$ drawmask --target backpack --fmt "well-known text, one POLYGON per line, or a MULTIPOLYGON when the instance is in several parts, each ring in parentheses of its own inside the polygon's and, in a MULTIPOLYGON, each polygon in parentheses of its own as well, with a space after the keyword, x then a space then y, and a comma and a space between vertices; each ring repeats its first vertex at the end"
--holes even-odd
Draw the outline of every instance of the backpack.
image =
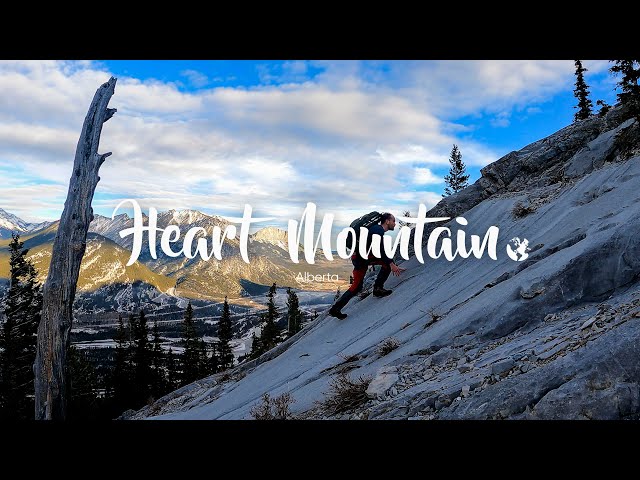
POLYGON ((352 235, 347 235, 345 244, 347 249, 355 248, 354 252, 357 252, 357 244, 360 234, 360 227, 364 227, 366 228, 379 222, 382 216, 380 212, 374 211, 360 217, 355 220, 350 224, 350 228, 354 229, 356 236, 355 240, 352 235))

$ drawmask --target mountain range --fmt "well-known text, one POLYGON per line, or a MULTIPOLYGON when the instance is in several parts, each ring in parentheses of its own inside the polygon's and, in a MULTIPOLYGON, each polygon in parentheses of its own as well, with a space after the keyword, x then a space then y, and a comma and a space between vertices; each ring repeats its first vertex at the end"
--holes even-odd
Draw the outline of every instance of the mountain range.
POLYGON ((11 232, 22 234, 35 231, 46 228, 54 222, 48 222, 48 221, 37 223, 29 223, 10 213, 0 208, 0 239, 9 238, 11 237, 11 232))
MULTIPOLYGON (((89 228, 86 251, 81 265, 76 306, 87 313, 132 307, 137 302, 144 303, 161 296, 220 301, 227 295, 232 304, 254 305, 247 297, 276 282, 279 287, 288 286, 298 289, 335 291, 339 287, 345 288, 352 268, 349 261, 338 259, 328 262, 319 251, 314 265, 302 261, 295 265, 288 255, 287 232, 273 227, 267 227, 250 235, 248 249, 250 264, 245 263, 240 256, 239 239, 225 240, 222 250, 222 261, 212 258, 206 262, 198 256, 192 259, 166 256, 158 247, 158 258, 151 258, 146 239, 139 259, 132 266, 126 267, 132 247, 132 235, 122 239, 118 232, 133 225, 133 220, 125 213, 112 218, 96 215, 89 228), (297 274, 305 272, 316 274, 338 274, 339 282, 303 283, 296 280, 297 274)), ((8 247, 11 231, 19 233, 39 273, 39 279, 43 282, 48 271, 53 243, 59 222, 28 223, 0 208, 0 221, 2 236, 0 240, 0 284, 9 278, 8 247)), ((170 211, 158 213, 158 227, 163 229, 170 225, 177 225, 183 234, 192 227, 203 227, 210 236, 216 225, 223 230, 229 223, 220 217, 207 215, 196 210, 170 211)), ((182 239, 171 248, 182 248, 182 239)))

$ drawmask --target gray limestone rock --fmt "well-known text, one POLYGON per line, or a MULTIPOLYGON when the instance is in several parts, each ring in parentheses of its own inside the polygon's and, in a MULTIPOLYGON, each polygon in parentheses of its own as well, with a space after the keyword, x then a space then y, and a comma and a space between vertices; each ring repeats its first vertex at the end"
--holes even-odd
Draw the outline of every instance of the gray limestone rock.
POLYGON ((473 369, 473 367, 471 364, 465 363, 458 367, 458 371, 461 373, 465 373, 473 369))
POLYGON ((366 393, 369 398, 377 398, 382 396, 386 394, 389 389, 398 381, 399 377, 397 373, 391 373, 381 372, 374 378, 366 389, 366 393))
POLYGON ((491 373, 495 375, 501 375, 511 370, 515 366, 515 362, 513 358, 508 358, 495 363, 491 367, 491 373))
POLYGON ((533 418, 548 419, 561 419, 597 418, 618 419, 629 417, 640 412, 640 405, 638 389, 640 384, 640 364, 637 360, 640 354, 640 322, 627 322, 616 329, 607 332, 586 346, 544 366, 489 386, 481 392, 441 413, 439 418, 464 418, 471 419, 508 418, 524 412, 529 406, 533 418))
POLYGON ((445 363, 450 360, 456 360, 460 357, 460 353, 453 349, 449 347, 444 347, 439 350, 431 356, 432 365, 441 365, 445 363))

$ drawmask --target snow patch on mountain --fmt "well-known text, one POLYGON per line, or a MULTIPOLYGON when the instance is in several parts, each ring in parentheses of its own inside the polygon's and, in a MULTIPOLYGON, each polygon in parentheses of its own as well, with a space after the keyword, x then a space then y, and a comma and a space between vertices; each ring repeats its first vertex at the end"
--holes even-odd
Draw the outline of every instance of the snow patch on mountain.
POLYGON ((23 232, 28 230, 28 226, 29 224, 18 217, 0 208, 0 228, 10 229, 15 230, 19 232, 23 232))
POLYGON ((171 216, 172 222, 173 224, 182 225, 189 225, 209 217, 209 216, 201 212, 194 210, 189 209, 181 210, 174 210, 172 209, 165 213, 166 216, 171 216))
POLYGON ((47 227, 54 222, 28 223, 17 216, 8 212, 1 208, 0 209, 0 238, 10 238, 12 232, 22 234, 36 231, 47 227))

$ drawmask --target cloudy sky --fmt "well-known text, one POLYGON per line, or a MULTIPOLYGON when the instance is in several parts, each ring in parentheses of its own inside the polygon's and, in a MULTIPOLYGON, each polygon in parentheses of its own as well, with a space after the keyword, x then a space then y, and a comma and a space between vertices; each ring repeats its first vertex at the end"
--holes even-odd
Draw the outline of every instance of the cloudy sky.
MULTIPOLYGON (((104 127, 99 152, 113 152, 101 169, 101 179, 93 201, 94 211, 109 217, 119 201, 134 197, 146 212, 151 205, 159 210, 192 209, 223 216, 241 217, 246 203, 252 205, 254 217, 277 217, 271 224, 286 228, 288 218, 299 218, 307 202, 315 202, 320 213, 335 213, 337 226, 347 225, 353 218, 374 209, 399 214, 406 209, 416 213, 419 202, 431 207, 440 200, 452 145, 458 144, 473 182, 479 178, 481 167, 560 129, 572 122, 576 102, 573 95, 574 61, 293 61, 6 61, 0 63, 0 207, 30 222, 58 219, 63 209, 77 141, 86 112, 97 87, 112 75, 119 79, 110 105, 119 111, 104 127)), ((593 104, 598 98, 615 104, 615 80, 607 73, 608 61, 584 61, 593 104)))

